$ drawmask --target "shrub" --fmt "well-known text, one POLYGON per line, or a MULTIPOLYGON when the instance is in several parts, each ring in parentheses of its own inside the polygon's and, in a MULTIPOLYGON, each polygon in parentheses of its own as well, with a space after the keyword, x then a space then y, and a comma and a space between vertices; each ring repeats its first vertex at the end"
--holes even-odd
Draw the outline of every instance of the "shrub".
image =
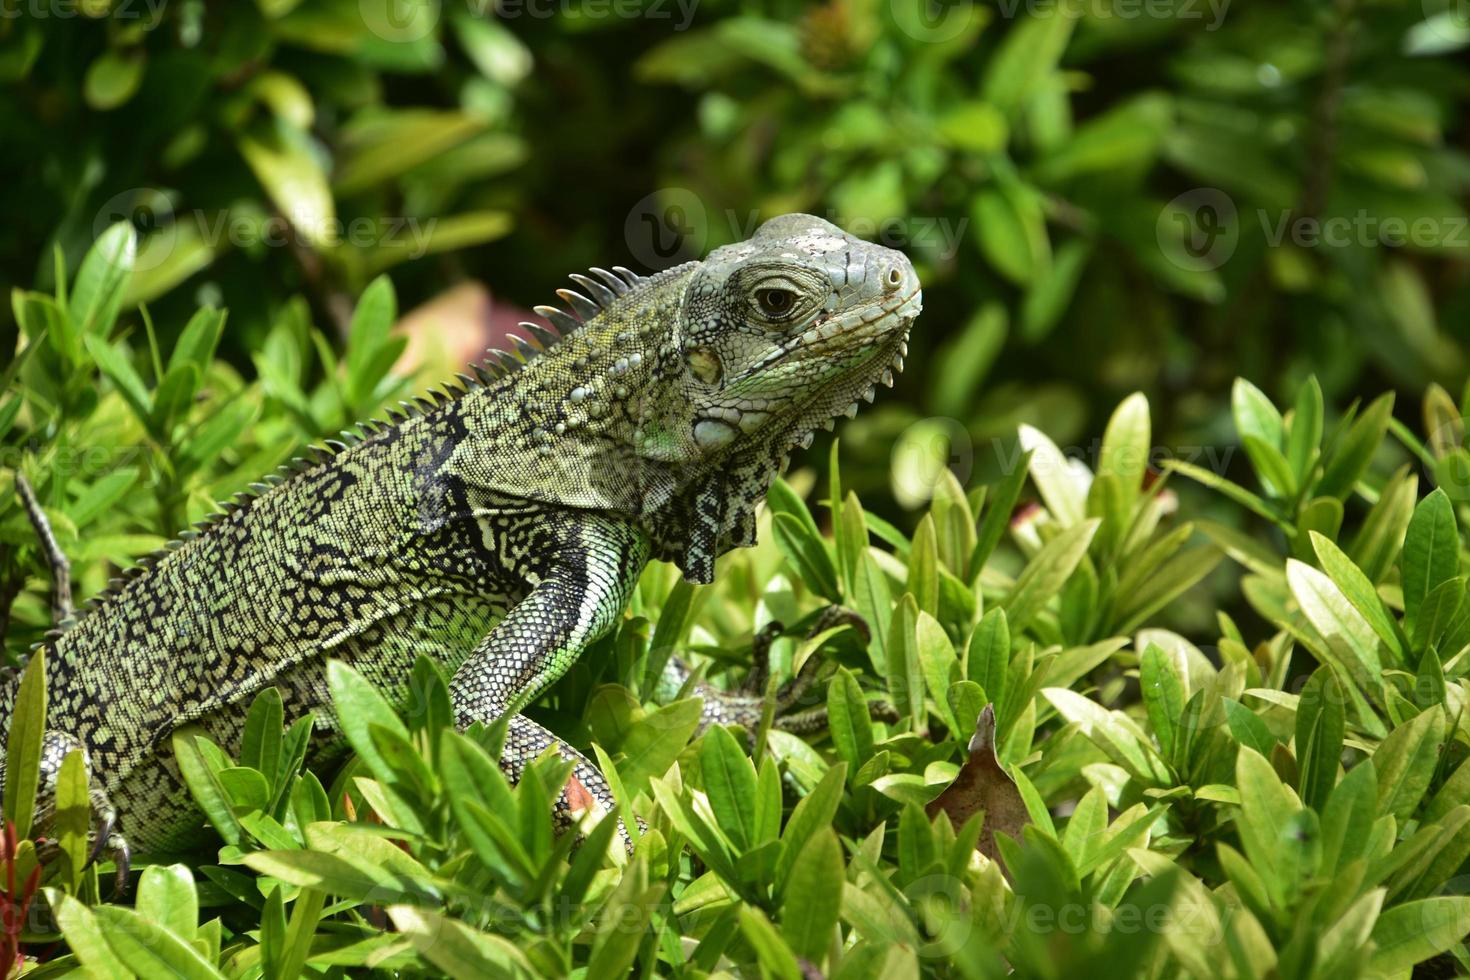
MULTIPOLYGON (((872 514, 842 484, 836 446, 823 495, 805 470, 772 488, 756 547, 724 558, 715 585, 691 588, 666 564, 648 568, 625 618, 532 709, 540 719, 593 753, 612 783, 633 847, 625 852, 612 818, 558 838, 550 811, 568 766, 543 758, 512 788, 495 767, 498 730, 452 731, 444 675, 428 660, 415 665, 412 698, 378 690, 341 663, 329 667, 331 693, 357 757, 336 774, 304 767, 309 720, 284 729, 281 697, 269 689, 256 698, 238 756, 184 730, 171 746, 217 840, 194 853, 144 861, 132 895, 111 895, 85 858, 86 778, 74 761, 63 774, 57 848, 20 938, 31 977, 60 973, 296 976, 370 972, 466 975, 754 974, 1068 976, 1090 970, 1154 976, 1404 976, 1416 963, 1465 964, 1470 765, 1463 722, 1470 623, 1461 557, 1465 410, 1437 388, 1426 396, 1427 442, 1392 420, 1385 399, 1329 419, 1318 385, 1309 380, 1286 412, 1245 381, 1235 385, 1233 420, 1255 475, 1250 487, 1188 462, 1150 471, 1153 419, 1143 396, 1128 397, 1112 414, 1092 471, 1066 458, 1043 433, 1022 432, 1028 451, 997 484, 966 489, 945 469, 911 534, 872 514), (826 726, 802 738, 763 721, 756 732, 698 731, 698 704, 677 694, 659 704, 657 665, 678 649, 722 683, 742 677, 756 628, 785 622, 771 650, 774 676, 792 676, 815 659, 827 681, 805 708, 826 707, 826 726), (1205 646, 1160 625, 1200 581, 1235 567, 1249 620, 1220 613, 1205 646), (1240 513, 1235 525, 1189 518, 1172 494, 1181 476, 1211 486, 1240 513), (866 623, 805 635, 813 613, 832 602, 852 608, 866 623), (1411 461, 1385 476, 1375 460, 1406 454, 1411 461), (1442 484, 1420 499, 1421 475, 1442 484)), ((250 383, 210 355, 222 313, 198 312, 165 359, 145 314, 142 338, 112 338, 133 239, 125 227, 107 233, 67 286, 17 302, 28 343, 6 380, 0 437, 33 476, 86 593, 100 587, 117 555, 136 553, 306 440, 403 387, 390 374, 392 288, 375 283, 358 303, 353 344, 339 364, 301 316, 277 324, 250 383), (67 466, 68 452, 134 444, 143 448, 90 469, 67 466), (324 360, 325 381, 303 391, 299 366, 309 354, 324 360)), ((41 656, 28 663, 7 749, 5 816, 25 833, 43 716, 41 656)), ((43 626, 45 585, 22 519, 10 503, 3 513, 13 652, 43 626)), ((38 854, 27 839, 4 849, 3 908, 25 907, 38 854)))

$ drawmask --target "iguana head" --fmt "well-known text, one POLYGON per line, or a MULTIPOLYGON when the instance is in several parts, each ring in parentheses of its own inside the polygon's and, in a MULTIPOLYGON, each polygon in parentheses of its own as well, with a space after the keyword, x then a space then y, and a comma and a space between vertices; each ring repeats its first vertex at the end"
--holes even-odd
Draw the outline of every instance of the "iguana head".
POLYGON ((910 327, 920 308, 920 288, 911 264, 902 253, 858 239, 819 218, 794 213, 767 222, 746 242, 717 249, 698 267, 685 286, 678 333, 686 368, 679 394, 689 402, 690 438, 682 450, 689 460, 715 464, 751 445, 783 452, 864 397, 870 397, 875 383, 891 380, 910 327))
POLYGON ((562 333, 560 340, 530 326, 548 349, 452 408, 467 431, 443 470, 472 488, 572 507, 624 514, 647 530, 658 556, 677 562, 691 580, 710 581, 715 557, 734 546, 754 544, 756 508, 793 447, 810 444, 812 431, 855 407, 901 368, 909 328, 920 310, 920 287, 909 260, 899 252, 855 238, 821 218, 792 214, 765 222, 748 241, 716 249, 707 259, 645 277, 620 269, 573 277, 584 292, 560 291, 572 311, 537 307, 562 333))
POLYGON ((897 251, 859 239, 820 218, 793 213, 765 222, 748 241, 717 249, 686 278, 673 337, 675 384, 647 395, 658 404, 657 423, 642 430, 644 458, 667 462, 677 475, 678 492, 648 516, 655 541, 695 580, 709 580, 714 558, 732 546, 754 544, 754 510, 793 448, 810 444, 814 428, 829 425, 836 415, 855 412, 859 399, 872 400, 875 384, 892 384, 894 371, 901 368, 908 332, 921 307, 920 286, 909 259, 897 251))

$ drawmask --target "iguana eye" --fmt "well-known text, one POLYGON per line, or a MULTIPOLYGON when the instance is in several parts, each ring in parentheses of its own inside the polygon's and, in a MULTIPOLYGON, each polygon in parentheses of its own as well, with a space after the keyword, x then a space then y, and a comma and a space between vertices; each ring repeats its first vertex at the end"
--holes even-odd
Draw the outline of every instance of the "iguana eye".
POLYGON ((755 295, 757 303, 764 314, 772 318, 781 318, 789 314, 796 305, 797 294, 791 290, 779 288, 765 288, 757 290, 755 295))

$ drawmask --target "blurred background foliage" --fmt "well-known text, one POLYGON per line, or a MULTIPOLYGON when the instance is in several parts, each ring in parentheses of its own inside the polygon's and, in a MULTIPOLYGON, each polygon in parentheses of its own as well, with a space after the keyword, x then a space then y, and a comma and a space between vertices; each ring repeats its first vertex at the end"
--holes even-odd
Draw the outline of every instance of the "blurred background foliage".
MULTIPOLYGON (((1150 397, 1161 447, 1213 447, 1215 470, 1243 472, 1228 411, 1230 381, 1239 374, 1288 405, 1308 373, 1319 378, 1328 406, 1397 388, 1400 416, 1413 417, 1425 385, 1438 382, 1460 399, 1470 338, 1466 45, 1470 36, 1465 0, 1000 0, 994 4, 890 0, 293 0, 0 0, 0 118, 9 178, 0 184, 0 286, 50 289, 114 220, 133 220, 141 240, 120 323, 138 326, 137 303, 147 303, 167 349, 199 304, 230 309, 218 351, 247 380, 292 345, 309 354, 307 320, 345 347, 354 300, 376 274, 390 272, 410 336, 406 365, 442 377, 565 283, 564 274, 595 264, 667 265, 744 236, 764 216, 805 209, 906 250, 920 267, 927 305, 899 389, 842 430, 849 482, 872 508, 910 526, 946 460, 966 485, 993 480, 1016 458, 1016 425, 1027 422, 1086 459, 1113 404, 1134 389, 1150 397)), ((300 420, 304 438, 346 424, 307 409, 300 420)), ((15 309, 0 310, 0 349, 14 350, 15 309)), ((302 386, 329 361, 294 357, 302 386)))

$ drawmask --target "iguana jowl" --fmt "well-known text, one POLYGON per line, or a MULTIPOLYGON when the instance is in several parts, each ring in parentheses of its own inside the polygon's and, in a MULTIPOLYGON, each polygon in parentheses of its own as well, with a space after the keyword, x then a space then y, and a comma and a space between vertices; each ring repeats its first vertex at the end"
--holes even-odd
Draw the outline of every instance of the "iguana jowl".
MULTIPOLYGON (((755 541, 755 509, 789 452, 883 381, 890 383, 920 305, 920 287, 908 259, 807 215, 786 215, 763 224, 750 240, 647 278, 622 270, 573 277, 585 292, 560 291, 572 313, 539 307, 562 336, 535 327, 537 349, 485 362, 461 392, 427 401, 408 416, 363 426, 362 441, 321 454, 226 510, 190 539, 151 558, 70 629, 47 643, 49 709, 43 783, 70 749, 80 744, 131 845, 152 851, 176 844, 201 821, 178 777, 169 736, 188 723, 235 750, 251 700, 271 684, 281 689, 288 719, 317 708, 320 745, 337 743, 325 676, 327 658, 343 659, 388 692, 402 691, 416 655, 429 652, 452 673, 451 696, 461 726, 520 711, 616 621, 649 558, 671 559, 694 582, 708 582, 718 554, 755 541)), ((544 728, 518 714, 510 720, 503 765, 513 774, 556 740, 544 728)), ((595 800, 610 804, 606 782, 579 756, 573 777, 595 800)), ((0 746, 9 727, 16 683, 0 686, 0 746)))

